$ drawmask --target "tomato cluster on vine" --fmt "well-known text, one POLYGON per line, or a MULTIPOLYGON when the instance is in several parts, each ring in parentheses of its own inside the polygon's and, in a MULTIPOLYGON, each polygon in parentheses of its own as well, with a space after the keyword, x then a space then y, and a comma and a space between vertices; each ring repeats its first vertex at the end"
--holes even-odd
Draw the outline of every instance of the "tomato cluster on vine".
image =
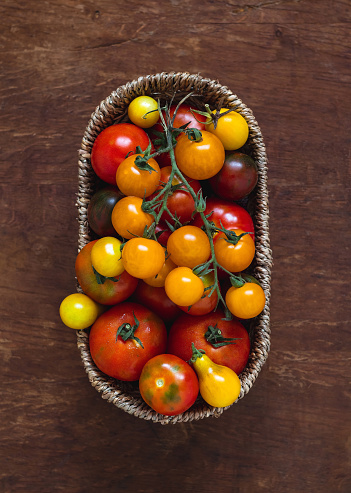
POLYGON ((248 197, 256 186, 258 175, 256 163, 243 148, 250 134, 247 122, 235 109, 221 108, 212 111, 207 104, 200 110, 189 105, 185 98, 178 104, 171 102, 162 103, 149 96, 139 96, 128 105, 128 122, 111 124, 96 137, 91 154, 91 165, 103 185, 93 194, 88 207, 88 223, 95 237, 77 255, 75 266, 76 276, 82 292, 67 296, 59 308, 62 321, 69 327, 82 330, 90 328, 89 341, 92 358, 102 372, 114 378, 127 381, 139 380, 140 392, 146 403, 161 414, 174 415, 186 411, 195 401, 199 392, 210 405, 221 407, 232 404, 240 395, 240 381, 232 378, 242 372, 249 358, 250 342, 248 333, 242 322, 257 316, 262 312, 266 301, 263 289, 249 271, 255 257, 255 234, 253 220, 246 208, 237 202, 248 197), (211 379, 209 368, 224 375, 224 389, 211 379), (212 397, 205 393, 210 382, 213 388, 212 397))

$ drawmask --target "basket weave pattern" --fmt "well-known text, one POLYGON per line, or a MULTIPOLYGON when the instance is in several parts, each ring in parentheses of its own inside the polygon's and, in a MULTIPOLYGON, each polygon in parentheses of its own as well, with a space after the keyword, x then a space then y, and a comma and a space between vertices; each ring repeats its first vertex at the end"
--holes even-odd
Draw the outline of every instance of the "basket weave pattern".
MULTIPOLYGON (((236 109, 247 121, 250 131, 247 144, 248 152, 256 162, 259 174, 255 192, 253 217, 255 226, 256 252, 254 263, 254 275, 260 282, 266 294, 266 305, 264 310, 255 320, 251 329, 252 345, 248 364, 240 376, 242 389, 238 400, 249 392, 267 358, 270 347, 270 314, 269 310, 272 257, 270 246, 268 221, 269 217, 267 179, 267 160, 265 147, 260 129, 250 109, 234 94, 226 87, 213 80, 186 73, 160 73, 139 78, 118 88, 100 104, 92 115, 84 134, 79 152, 79 185, 77 201, 79 229, 78 252, 93 238, 87 219, 88 204, 96 186, 96 176, 91 167, 90 158, 93 144, 98 134, 111 124, 125 120, 129 103, 136 97, 145 94, 168 101, 176 93, 174 101, 179 102, 185 94, 194 93, 187 102, 194 107, 207 102, 212 108, 227 107, 236 109)), ((136 383, 121 382, 107 376, 96 367, 90 355, 88 335, 85 331, 77 331, 77 342, 85 370, 93 387, 101 394, 102 398, 128 413, 140 418, 164 424, 184 422, 210 417, 218 417, 231 406, 223 408, 214 408, 205 403, 200 396, 189 410, 177 416, 167 417, 154 412, 142 399, 136 383)))

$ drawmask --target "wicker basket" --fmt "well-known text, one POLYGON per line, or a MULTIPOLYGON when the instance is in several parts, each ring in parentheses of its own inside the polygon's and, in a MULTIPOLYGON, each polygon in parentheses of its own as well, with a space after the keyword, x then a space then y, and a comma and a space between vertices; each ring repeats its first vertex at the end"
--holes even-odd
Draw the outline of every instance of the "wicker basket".
MULTIPOLYGON (((249 330, 252 344, 248 364, 240 376, 242 388, 238 401, 248 393, 266 360, 270 347, 269 305, 270 297, 270 280, 272 260, 269 240, 268 217, 267 162, 265 147, 260 129, 250 109, 226 87, 221 85, 216 81, 187 73, 160 73, 139 78, 118 88, 102 101, 93 114, 86 129, 79 152, 79 188, 77 201, 79 228, 78 252, 94 237, 89 228, 87 217, 87 210, 90 199, 95 190, 97 180, 90 163, 90 155, 94 141, 99 133, 111 124, 125 120, 128 106, 132 99, 143 94, 151 95, 157 98, 168 100, 175 94, 175 103, 191 91, 193 95, 187 102, 199 108, 199 102, 209 104, 213 109, 222 106, 230 108, 235 106, 248 123, 250 131, 247 146, 247 151, 257 163, 259 175, 252 206, 256 240, 256 253, 253 272, 264 288, 267 301, 264 311, 254 321, 249 330)), ((164 424, 171 424, 201 419, 207 417, 218 417, 230 406, 223 408, 214 408, 205 403, 200 396, 189 410, 177 416, 167 417, 154 412, 141 398, 137 383, 122 382, 106 376, 96 367, 90 355, 87 331, 77 331, 77 342, 85 369, 92 385, 101 395, 105 399, 126 412, 140 418, 164 424)))

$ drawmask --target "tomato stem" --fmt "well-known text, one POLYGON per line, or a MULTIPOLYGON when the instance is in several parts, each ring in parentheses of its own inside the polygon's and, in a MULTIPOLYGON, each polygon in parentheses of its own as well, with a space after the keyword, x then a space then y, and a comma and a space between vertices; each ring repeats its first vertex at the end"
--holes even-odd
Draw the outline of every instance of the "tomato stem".
POLYGON ((121 337, 123 341, 132 340, 136 341, 144 350, 144 347, 141 341, 138 337, 135 336, 135 331, 138 329, 139 325, 139 321, 136 317, 134 312, 133 310, 133 314, 135 323, 133 326, 132 324, 127 322, 122 324, 118 329, 116 335, 116 343, 117 341, 119 336, 121 337))
MULTIPOLYGON (((183 187, 187 189, 194 201, 195 205, 194 213, 199 213, 204 225, 204 230, 209 238, 211 255, 209 260, 205 263, 195 267, 193 270, 197 275, 205 273, 209 270, 211 266, 214 274, 214 284, 208 296, 211 296, 215 290, 218 296, 216 309, 220 301, 223 305, 225 310, 227 321, 232 317, 227 307, 219 286, 218 269, 220 268, 230 275, 231 283, 246 283, 243 279, 236 276, 222 267, 217 261, 215 254, 213 236, 214 233, 223 232, 231 243, 238 242, 245 233, 237 235, 231 231, 227 230, 222 226, 218 228, 209 220, 210 214, 205 215, 206 203, 206 199, 202 196, 202 192, 196 194, 188 181, 177 166, 174 150, 176 143, 175 137, 182 133, 186 133, 189 139, 197 141, 203 138, 200 131, 192 128, 188 128, 189 122, 178 129, 173 127, 177 112, 180 107, 193 93, 188 93, 177 105, 174 113, 171 119, 169 109, 173 101, 174 95, 168 106, 164 107, 164 114, 159 101, 158 104, 161 122, 165 135, 165 146, 150 157, 158 155, 164 152, 168 152, 171 160, 172 169, 168 181, 154 198, 144 203, 142 207, 145 212, 149 212, 154 215, 156 224, 158 224, 164 211, 167 211, 174 223, 174 230, 182 225, 178 218, 171 214, 167 207, 167 200, 173 189, 172 183, 174 176, 177 176, 183 187)), ((214 115, 206 104, 207 115, 211 117, 215 125, 219 118, 236 109, 234 108, 222 113, 218 109, 214 115)), ((200 114, 204 114, 204 112, 193 110, 200 114)))
POLYGON ((192 341, 192 356, 190 360, 189 359, 189 363, 195 363, 195 362, 198 358, 202 358, 204 354, 206 354, 204 350, 196 348, 194 343, 192 341))
POLYGON ((208 326, 208 329, 205 334, 205 338, 213 347, 217 348, 232 344, 236 344, 235 340, 239 340, 242 338, 224 338, 222 334, 220 329, 218 327, 216 323, 215 326, 208 326))

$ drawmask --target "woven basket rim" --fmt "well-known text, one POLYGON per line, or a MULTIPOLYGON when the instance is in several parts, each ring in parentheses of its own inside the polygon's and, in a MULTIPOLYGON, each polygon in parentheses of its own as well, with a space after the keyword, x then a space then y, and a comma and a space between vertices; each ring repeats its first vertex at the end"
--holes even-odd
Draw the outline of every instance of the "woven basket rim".
MULTIPOLYGON (((92 114, 84 133, 79 151, 78 170, 78 187, 77 200, 79 231, 78 238, 78 252, 92 239, 87 218, 87 210, 90 198, 94 192, 96 176, 91 167, 90 154, 95 138, 104 128, 125 118, 127 106, 132 99, 142 94, 162 95, 168 100, 174 92, 180 98, 182 93, 194 92, 194 98, 198 98, 214 107, 226 106, 233 107, 246 119, 250 129, 248 142, 250 153, 256 162, 259 174, 255 194, 255 213, 253 217, 255 226, 256 249, 254 274, 260 282, 265 292, 266 302, 264 310, 253 322, 253 337, 248 364, 239 377, 241 381, 242 389, 237 402, 248 393, 258 376, 268 356, 270 348, 270 289, 272 258, 269 237, 269 207, 267 181, 267 155, 261 131, 252 111, 227 87, 214 80, 186 72, 163 72, 152 75, 142 76, 117 88, 100 103, 92 114)), ((95 365, 90 355, 88 335, 87 331, 77 331, 77 343, 85 370, 92 385, 101 395, 105 399, 126 412, 140 418, 163 424, 172 424, 202 419, 206 417, 218 417, 231 406, 223 408, 212 408, 199 397, 193 406, 187 411, 177 416, 169 417, 156 413, 141 398, 136 385, 116 380, 102 373, 95 365)), ((81 292, 81 288, 77 284, 77 290, 81 292)))

